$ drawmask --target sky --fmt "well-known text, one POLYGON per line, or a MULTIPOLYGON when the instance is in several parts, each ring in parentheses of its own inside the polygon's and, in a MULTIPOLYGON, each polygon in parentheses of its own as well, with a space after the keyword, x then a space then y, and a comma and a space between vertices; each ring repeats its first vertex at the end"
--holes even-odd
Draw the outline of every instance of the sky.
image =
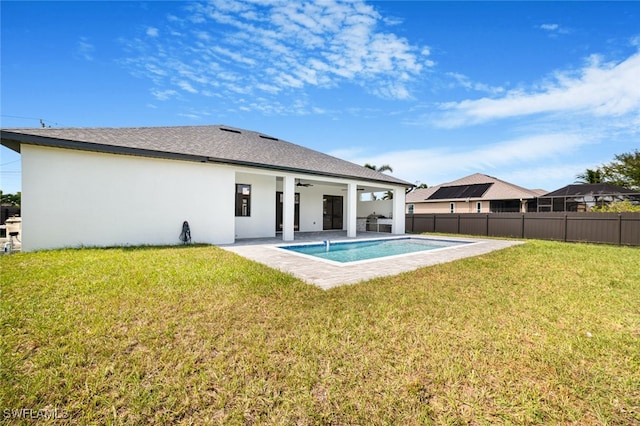
MULTIPOLYGON (((391 165, 394 176, 416 184, 438 185, 475 173, 487 174, 526 188, 551 191, 575 182, 578 174, 613 160, 615 155, 640 150, 640 2, 574 2, 320 1, 315 2, 218 0, 207 2, 135 1, 13 2, 0 2, 1 30, 0 126, 4 127, 129 127, 221 124, 257 131, 360 164, 391 165)), ((19 154, 0 147, 0 188, 6 193, 21 191, 19 154)))

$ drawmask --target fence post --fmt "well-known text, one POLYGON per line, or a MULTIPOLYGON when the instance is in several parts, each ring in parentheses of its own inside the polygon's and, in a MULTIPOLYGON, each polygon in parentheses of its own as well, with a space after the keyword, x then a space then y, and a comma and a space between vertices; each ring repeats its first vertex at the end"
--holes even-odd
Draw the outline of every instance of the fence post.
MULTIPOLYGON (((565 212, 564 217, 564 232, 563 241, 566 242, 567 242, 567 237, 568 229, 567 231, 568 225, 568 216, 565 212)), ((566 200, 565 201, 566 203, 566 200)))
POLYGON ((457 234, 460 234, 460 224, 461 218, 459 213, 457 216, 457 234))
POLYGON ((485 214, 486 220, 485 225, 486 223, 485 230, 486 230, 485 235, 488 236, 489 236, 489 214, 486 214, 486 216, 485 214))
POLYGON ((525 214, 524 212, 521 216, 521 238, 525 239, 525 214))
POLYGON ((432 217, 433 217, 433 231, 431 232, 436 232, 436 214, 434 213, 432 217))
POLYGON ((618 214, 618 244, 619 246, 622 245, 622 214, 618 214))

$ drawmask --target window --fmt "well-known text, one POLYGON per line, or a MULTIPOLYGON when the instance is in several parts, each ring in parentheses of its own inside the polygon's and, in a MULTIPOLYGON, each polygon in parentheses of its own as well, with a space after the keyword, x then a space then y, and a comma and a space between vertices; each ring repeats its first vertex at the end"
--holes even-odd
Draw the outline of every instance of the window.
POLYGON ((408 207, 408 214, 414 214, 414 204, 409 204, 408 207))
POLYGON ((476 205, 476 211, 477 213, 481 213, 482 209, 482 202, 477 202, 476 205))
POLYGON ((241 184, 236 184, 235 214, 236 217, 243 217, 251 215, 251 185, 241 184))
POLYGON ((456 203, 452 202, 450 204, 450 213, 455 213, 455 204, 456 203))

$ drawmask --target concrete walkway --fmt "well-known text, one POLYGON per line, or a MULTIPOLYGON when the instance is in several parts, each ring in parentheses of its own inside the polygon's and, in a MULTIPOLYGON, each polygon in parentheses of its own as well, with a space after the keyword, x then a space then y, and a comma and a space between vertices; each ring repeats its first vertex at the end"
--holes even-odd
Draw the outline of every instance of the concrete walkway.
POLYGON ((276 238, 241 240, 232 245, 224 245, 220 247, 273 268, 289 273, 307 282, 325 289, 347 284, 352 284, 378 277, 394 275, 424 267, 473 256, 477 256, 523 243, 519 241, 419 235, 403 235, 414 237, 441 240, 470 242, 475 243, 440 249, 390 257, 337 265, 323 260, 295 253, 290 253, 276 248, 277 246, 319 242, 329 239, 333 242, 365 239, 396 238, 403 236, 371 232, 359 233, 356 238, 347 238, 346 232, 331 232, 296 233, 294 242, 283 242, 281 238, 276 238))

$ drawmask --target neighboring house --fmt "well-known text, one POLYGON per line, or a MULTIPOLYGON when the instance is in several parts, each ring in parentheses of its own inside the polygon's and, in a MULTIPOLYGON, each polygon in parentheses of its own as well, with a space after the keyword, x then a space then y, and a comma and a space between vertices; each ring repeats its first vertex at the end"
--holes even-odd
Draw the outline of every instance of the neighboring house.
POLYGON ((538 198, 537 212, 578 212, 590 210, 592 207, 605 205, 617 201, 629 200, 634 204, 640 204, 640 193, 621 187, 604 183, 596 184, 572 184, 543 195, 538 198))
POLYGON ((14 216, 20 216, 20 207, 10 204, 4 203, 0 205, 0 225, 4 225, 6 220, 14 216))
POLYGON ((457 180, 432 187, 415 190, 406 195, 407 214, 430 213, 483 213, 506 212, 520 212, 535 211, 535 198, 546 191, 540 190, 530 190, 487 175, 477 173, 457 180))
POLYGON ((256 132, 216 124, 212 126, 129 128, 7 129, 1 130, 1 144, 22 154, 22 201, 23 251, 64 247, 161 244, 176 244, 184 221, 189 221, 193 242, 227 245, 243 238, 275 237, 279 231, 285 241, 294 240, 294 231, 346 230, 349 237, 356 236, 357 217, 370 214, 357 194, 384 191, 393 191, 389 212, 393 216, 392 233, 404 234, 405 191, 412 184, 393 177, 316 151, 256 132))

